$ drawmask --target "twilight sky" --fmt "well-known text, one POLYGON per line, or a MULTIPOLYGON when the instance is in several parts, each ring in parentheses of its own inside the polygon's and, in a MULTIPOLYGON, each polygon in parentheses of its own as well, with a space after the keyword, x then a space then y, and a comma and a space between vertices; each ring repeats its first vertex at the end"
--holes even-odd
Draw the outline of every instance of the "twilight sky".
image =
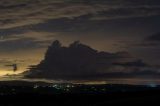
POLYGON ((47 48, 51 43, 53 41, 58 39, 65 45, 67 45, 75 40, 79 40, 84 43, 98 50, 112 52, 127 51, 134 56, 141 59, 150 64, 155 65, 159 67, 160 59, 160 28, 160 0, 1 0, 0 3, 0 69, 0 75, 4 75, 8 73, 13 74, 11 67, 6 67, 5 65, 17 63, 19 67, 19 71, 17 73, 23 72, 27 66, 39 63, 39 61, 43 59, 44 54, 47 48))

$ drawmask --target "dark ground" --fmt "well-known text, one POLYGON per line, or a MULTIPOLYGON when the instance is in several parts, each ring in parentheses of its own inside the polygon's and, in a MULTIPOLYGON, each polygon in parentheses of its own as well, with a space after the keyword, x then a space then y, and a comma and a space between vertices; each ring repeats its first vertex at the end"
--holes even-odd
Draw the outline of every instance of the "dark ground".
POLYGON ((51 85, 45 84, 47 85, 40 83, 42 84, 38 86, 36 85, 31 85, 30 83, 24 82, 0 82, 0 106, 18 106, 16 105, 27 106, 33 105, 37 106, 41 105, 46 106, 96 106, 117 105, 144 105, 149 104, 154 106, 158 104, 160 104, 160 87, 158 86, 154 87, 144 86, 122 85, 84 85, 64 84, 57 84, 51 85), (24 84, 21 87, 20 84, 24 84), (16 83, 16 86, 12 86, 15 84, 16 83))
POLYGON ((160 99, 160 92, 155 91, 157 92, 151 91, 153 92, 145 92, 127 93, 120 93, 105 95, 79 95, 68 95, 64 94, 58 95, 49 95, 27 94, 23 94, 8 96, 2 96, 0 97, 1 101, 0 105, 3 106, 10 105, 8 106, 19 105, 23 106, 26 105, 31 106, 29 105, 34 105, 39 106, 37 105, 50 106, 60 106, 58 105, 66 106, 64 105, 71 106, 98 106, 113 105, 133 105, 143 105, 148 104, 156 106, 160 99))

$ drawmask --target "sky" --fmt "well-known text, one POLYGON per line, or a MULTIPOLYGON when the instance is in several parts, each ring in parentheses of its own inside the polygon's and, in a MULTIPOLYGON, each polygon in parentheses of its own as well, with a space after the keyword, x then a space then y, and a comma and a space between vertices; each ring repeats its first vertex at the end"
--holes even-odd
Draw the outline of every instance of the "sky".
POLYGON ((0 3, 0 70, 0 76, 8 74, 17 74, 25 71, 28 66, 31 65, 38 64, 44 57, 44 55, 49 45, 55 40, 60 40, 65 46, 71 43, 76 40, 78 40, 85 44, 86 44, 97 50, 102 51, 112 52, 127 51, 132 55, 137 58, 143 59, 147 63, 152 65, 158 67, 160 66, 160 54, 160 19, 160 0, 1 0, 0 3), (16 72, 12 72, 12 67, 6 67, 6 65, 12 64, 17 62, 19 70, 16 72))

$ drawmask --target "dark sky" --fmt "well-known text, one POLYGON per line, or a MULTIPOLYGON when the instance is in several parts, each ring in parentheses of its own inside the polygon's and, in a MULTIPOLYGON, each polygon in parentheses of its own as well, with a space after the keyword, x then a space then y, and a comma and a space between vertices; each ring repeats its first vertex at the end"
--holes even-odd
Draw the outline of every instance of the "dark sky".
POLYGON ((84 43, 98 50, 112 52, 127 51, 134 56, 138 58, 142 59, 150 64, 158 66, 160 62, 159 57, 160 59, 160 29, 160 1, 158 0, 1 0, 0 3, 0 69, 0 75, 4 75, 8 73, 12 74, 10 67, 5 67, 5 65, 15 63, 19 63, 19 69, 18 73, 24 71, 28 65, 35 64, 42 60, 45 52, 47 48, 51 43, 52 41, 57 39, 61 41, 64 45, 67 45, 75 40, 79 40, 84 43))

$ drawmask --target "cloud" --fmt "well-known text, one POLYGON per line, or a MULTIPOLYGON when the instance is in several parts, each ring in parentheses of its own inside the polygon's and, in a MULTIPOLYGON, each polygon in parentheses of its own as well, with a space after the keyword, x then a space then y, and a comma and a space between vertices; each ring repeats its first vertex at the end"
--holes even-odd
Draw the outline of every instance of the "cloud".
MULTIPOLYGON (((28 30, 26 32, 19 34, 17 34, 7 35, 11 38, 17 38, 15 37, 20 38, 25 38, 33 40, 34 38, 34 41, 53 41, 54 39, 54 35, 57 33, 45 32, 39 32, 28 30)), ((6 40, 8 40, 7 38, 6 40)))
POLYGON ((73 18, 85 15, 90 15, 89 19, 96 20, 102 20, 122 18, 137 17, 145 17, 157 15, 160 15, 160 5, 159 1, 155 0, 145 0, 137 1, 137 2, 130 0, 115 0, 111 1, 101 0, 100 1, 90 0, 85 1, 83 0, 82 1, 78 0, 59 0, 61 1, 53 0, 24 0, 23 1, 17 0, 12 1, 8 0, 1 0, 0 5, 0 13, 1 11, 0 20, 0 27, 1 29, 5 29, 24 26, 31 25, 33 25, 46 22, 46 21, 51 20, 62 18, 66 18, 73 19, 73 18))
POLYGON ((26 51, 24 50, 30 50, 44 47, 44 46, 40 44, 45 42, 43 41, 40 42, 35 40, 36 39, 30 38, 16 38, 18 39, 14 39, 5 41, 1 41, 0 44, 0 49, 1 47, 0 52, 2 53, 15 52, 16 50, 16 52, 20 50, 26 51))
POLYGON ((71 43, 69 47, 65 47, 60 44, 59 41, 55 41, 49 48, 46 53, 45 58, 45 59, 41 61, 38 65, 30 68, 32 69, 24 73, 25 77, 34 78, 58 79, 65 80, 104 80, 110 78, 126 78, 135 77, 133 78, 142 77, 146 77, 160 76, 160 72, 155 68, 147 64, 142 61, 132 57, 129 53, 125 52, 110 53, 108 52, 101 52, 93 49, 88 46, 85 45, 78 42, 71 43))
MULTIPOLYGON (((126 41, 125 40, 127 47, 126 45, 127 48, 134 47, 141 48, 145 48, 149 49, 150 48, 154 48, 158 50, 160 45, 160 41, 159 43, 160 39, 160 33, 154 33, 156 34, 152 34, 148 36, 146 35, 141 38, 142 39, 137 39, 137 41, 131 41, 133 42, 129 41, 130 42, 126 41)), ((123 41, 122 43, 124 43, 123 41)))
POLYGON ((0 59, 0 64, 11 64, 13 62, 11 60, 4 58, 5 59, 0 59))
POLYGON ((146 37, 144 40, 144 42, 140 44, 140 46, 149 47, 154 47, 158 49, 160 45, 160 33, 157 33, 146 37))
POLYGON ((1 53, 6 52, 19 51, 19 50, 21 51, 30 50, 44 48, 49 47, 47 46, 51 44, 50 43, 54 40, 54 35, 55 35, 54 33, 46 32, 39 32, 31 31, 27 30, 27 32, 22 32, 18 34, 15 31, 15 34, 1 35, 0 44, 0 49, 1 47, 0 51, 1 53))
POLYGON ((146 67, 150 65, 148 65, 141 60, 137 60, 137 61, 128 62, 118 63, 114 63, 114 65, 126 67, 146 67))
POLYGON ((15 64, 15 63, 19 65, 20 65, 24 64, 26 60, 22 59, 18 59, 8 58, 1 58, 0 61, 0 71, 4 72, 1 70, 7 71, 11 71, 9 70, 13 67, 9 67, 9 65, 15 64))
POLYGON ((147 39, 148 41, 159 42, 160 40, 160 33, 157 33, 153 35, 148 37, 147 39))
POLYGON ((23 59, 19 59, 5 58, 1 58, 0 61, 0 65, 8 65, 16 63, 19 64, 24 63, 26 61, 23 59))

